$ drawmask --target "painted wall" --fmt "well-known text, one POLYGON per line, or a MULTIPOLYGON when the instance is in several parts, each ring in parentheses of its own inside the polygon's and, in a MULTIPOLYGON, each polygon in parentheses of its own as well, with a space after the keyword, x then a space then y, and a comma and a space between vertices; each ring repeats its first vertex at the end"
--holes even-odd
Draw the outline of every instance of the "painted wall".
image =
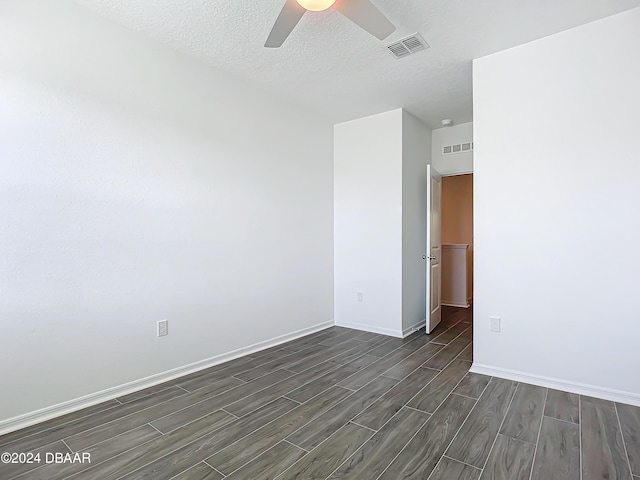
POLYGON ((473 175, 471 174, 448 176, 442 178, 442 244, 469 244, 467 264, 467 268, 471 275, 473 274, 473 175))
POLYGON ((421 257, 426 254, 426 225, 427 211, 426 184, 427 186, 426 166, 431 160, 431 130, 408 112, 403 111, 402 122, 402 217, 402 267, 403 271, 402 292, 403 299, 402 312, 402 331, 407 334, 424 325, 426 313, 426 262, 421 257))
POLYGON ((450 126, 436 129, 432 131, 432 164, 437 171, 444 175, 463 174, 473 172, 473 152, 466 152, 443 156, 442 151, 443 146, 463 143, 468 142, 473 142, 473 123, 469 122, 464 124, 450 126))
POLYGON ((638 350, 640 323, 637 304, 640 263, 640 222, 640 166, 637 140, 640 136, 640 57, 636 52, 640 41, 640 7, 627 12, 474 61, 475 219, 475 252, 474 368, 543 383, 640 404, 640 357, 638 350), (502 317, 502 334, 489 333, 489 316, 502 317))
POLYGON ((335 125, 334 131, 334 250, 335 318, 336 324, 390 335, 399 336, 422 325, 425 314, 425 263, 421 256, 425 254, 426 232, 426 166, 430 159, 430 130, 409 113, 399 109, 335 125))
POLYGON ((403 138, 402 125, 403 111, 400 109, 335 125, 334 130, 334 303, 334 316, 336 324, 392 335, 401 335, 402 325, 402 156, 403 138), (358 292, 362 292, 362 301, 358 301, 358 292))
POLYGON ((0 17, 0 243, 0 361, 5 367, 0 372, 0 421, 281 336, 333 322, 332 125, 312 114, 155 45, 67 1, 5 0, 0 17), (169 336, 156 338, 156 321, 169 319, 169 336))
POLYGON ((473 175, 468 174, 464 175, 448 176, 442 178, 442 242, 452 244, 466 244, 473 245, 473 175))

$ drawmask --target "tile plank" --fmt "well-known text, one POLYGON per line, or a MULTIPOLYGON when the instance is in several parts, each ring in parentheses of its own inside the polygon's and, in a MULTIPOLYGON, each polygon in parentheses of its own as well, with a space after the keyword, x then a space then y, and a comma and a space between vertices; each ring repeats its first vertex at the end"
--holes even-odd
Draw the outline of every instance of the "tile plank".
POLYGON ((407 439, 412 437, 424 424, 429 418, 428 414, 414 410, 404 408, 399 412, 381 429, 372 437, 337 470, 329 479, 357 478, 368 479, 374 479, 379 476, 400 452, 407 439))
POLYGON ((581 426, 582 464, 583 479, 596 480, 604 479, 615 480, 631 480, 631 474, 624 447, 621 433, 618 423, 615 407, 613 402, 581 396, 580 401, 581 426))
POLYGON ((373 436, 374 432, 365 428, 349 423, 344 426, 324 443, 300 460, 291 468, 286 471, 278 480, 324 480, 348 458, 373 436))
POLYGON ((430 368, 442 370, 461 353, 471 342, 470 328, 468 330, 461 334, 449 344, 423 364, 423 366, 430 368))
POLYGON ((337 431, 346 423, 350 421, 398 383, 397 380, 380 377, 351 395, 333 407, 304 426, 287 438, 289 442, 306 450, 310 451, 337 431))
POLYGON ((500 433, 506 436, 530 443, 536 444, 546 400, 546 389, 537 386, 521 383, 518 386, 510 407, 508 411, 502 427, 500 433))
POLYGON ((257 366, 261 364, 261 360, 247 356, 234 359, 227 362, 194 372, 169 382, 190 391, 198 387, 192 387, 191 384, 206 384, 211 382, 215 382, 241 372, 253 366, 257 366))
MULTIPOLYGON (((210 414, 212 410, 210 403, 206 401, 191 406, 168 415, 151 422, 150 425, 164 434, 168 433, 176 429, 186 425, 210 414)), ((228 423, 231 423, 236 417, 226 412, 218 410, 220 417, 224 417, 228 423)))
POLYGON ((324 331, 324 333, 313 336, 307 336, 299 338, 296 342, 296 345, 300 346, 304 346, 306 348, 318 345, 324 343, 328 340, 337 339, 346 333, 354 331, 349 329, 344 328, 343 330, 336 330, 336 329, 341 329, 344 327, 333 327, 324 331))
POLYGON ((121 404, 114 400, 111 400, 89 407, 66 414, 22 429, 12 432, 0 436, 0 447, 17 441, 18 440, 56 428, 68 424, 67 426, 74 425, 70 422, 76 421, 83 418, 88 420, 93 415, 100 413, 105 413, 112 409, 121 407, 121 404))
POLYGON ((175 386, 161 392, 102 412, 98 412, 88 417, 83 417, 68 423, 14 442, 11 447, 19 451, 27 452, 56 441, 64 439, 72 451, 80 451, 92 444, 98 443, 139 425, 135 425, 130 428, 110 434, 90 444, 79 442, 70 446, 68 440, 85 435, 89 429, 97 430, 104 429, 104 425, 110 422, 124 422, 133 415, 137 415, 151 408, 167 408, 166 405, 184 399, 188 394, 175 386))
MULTIPOLYGON (((432 343, 432 336, 426 335, 424 330, 421 330, 419 335, 412 339, 412 340, 405 343, 399 348, 405 349, 416 350, 427 344, 432 343)), ((443 346, 445 345, 440 345, 443 346)))
POLYGON ((450 343, 461 334, 466 331, 470 329, 470 325, 463 323, 457 323, 449 329, 444 332, 436 337, 432 339, 432 341, 438 343, 446 345, 450 343))
POLYGON ((442 457, 442 459, 428 480, 478 480, 482 471, 447 457, 442 457))
POLYGON ((445 348, 441 345, 437 344, 426 344, 426 345, 417 350, 410 356, 400 362, 390 369, 383 373, 384 376, 401 380, 403 379, 413 372, 425 362, 442 349, 445 348))
POLYGON ((484 375, 469 372, 462 380, 454 390, 453 393, 478 399, 490 381, 491 377, 484 375))
POLYGON ((230 480, 273 480, 306 454, 305 451, 297 447, 286 442, 280 442, 270 449, 224 478, 230 480))
POLYGON ((473 342, 471 342, 461 353, 457 358, 463 360, 471 362, 473 362, 473 342))
POLYGON ((327 329, 268 349, 262 352, 255 352, 249 356, 242 357, 189 374, 172 382, 188 390, 194 389, 193 384, 203 383, 205 384, 233 376, 254 368, 259 367, 271 361, 297 354, 299 356, 305 354, 302 352, 310 348, 315 349, 319 348, 315 341, 328 336, 338 335, 327 329))
POLYGON ((360 335, 356 336, 357 339, 363 341, 368 342, 380 339, 381 338, 387 338, 383 335, 371 332, 368 332, 364 331, 366 332, 361 332, 360 335))
MULTIPOLYGON (((360 369, 370 365, 380 360, 378 357, 371 356, 366 354, 353 359, 349 359, 351 360, 341 362, 341 365, 348 366, 356 367, 360 369)), ((332 362, 334 361, 332 358, 332 362)))
POLYGON ((519 440, 499 434, 485 468, 479 480, 495 480, 499 479, 518 480, 529 480, 532 467, 535 445, 523 442, 519 440))
POLYGON ((192 393, 197 392, 200 394, 210 393, 212 395, 216 395, 246 383, 244 381, 231 377, 227 377, 216 380, 208 379, 197 379, 188 383, 182 384, 179 387, 192 393))
POLYGON ((380 480, 392 480, 413 478, 418 479, 426 479, 434 469, 451 441, 476 402, 474 399, 455 395, 450 395, 443 404, 419 430, 380 478, 380 480))
POLYGON ((412 399, 408 404, 409 406, 432 414, 436 409, 454 389, 461 380, 468 372, 470 365, 466 362, 455 360, 443 370, 412 399))
POLYGON ((535 456, 531 480, 580 480, 580 438, 578 425, 548 417, 544 417, 541 426, 540 437, 535 456))
POLYGON ((446 452, 447 456, 478 468, 483 468, 489 453, 516 389, 517 383, 512 381, 497 378, 493 377, 459 432, 446 452))
POLYGON ((325 374, 320 376, 313 380, 287 393, 286 392, 286 397, 301 403, 303 403, 314 397, 344 379, 359 371, 362 367, 355 365, 349 364, 340 367, 325 374))
POLYGON ((353 422, 375 430, 380 428, 403 407, 439 373, 438 371, 424 368, 418 368, 417 370, 392 388, 375 402, 355 418, 353 422))
POLYGON ((352 392, 338 387, 333 387, 305 404, 299 405, 276 420, 255 431, 249 435, 207 458, 206 462, 225 475, 230 474, 256 456, 261 454, 286 438, 292 433, 306 425, 314 419, 320 416, 345 399, 352 392))
MULTIPOLYGON (((367 354, 367 352, 372 350, 378 346, 386 341, 386 339, 381 340, 377 340, 372 342, 364 342, 363 344, 348 351, 335 356, 330 360, 336 363, 345 364, 350 362, 367 354)), ((375 358, 375 360, 379 360, 379 357, 369 356, 375 358)))
POLYGON ((153 479, 154 469, 161 473, 170 473, 169 478, 202 461, 213 451, 224 448, 235 439, 245 436, 295 408, 296 403, 285 399, 279 399, 247 416, 217 430, 211 428, 211 421, 206 417, 197 420, 147 443, 125 452, 91 468, 79 476, 71 476, 74 480, 87 479, 114 480, 136 472, 144 474, 150 472, 153 479))
POLYGON ((405 344, 410 343, 417 338, 420 338, 425 336, 426 327, 422 326, 407 336, 402 339, 405 344))
POLYGON ((324 347, 325 349, 313 355, 306 355, 305 358, 299 359, 297 361, 288 363, 283 367, 294 372, 302 372, 318 364, 329 360, 333 361, 333 358, 353 351, 361 351, 363 347, 367 347, 367 343, 354 339, 349 339, 344 344, 340 344, 333 347, 324 347))
POLYGON ((333 347, 342 344, 352 339, 356 339, 361 342, 365 341, 359 338, 363 333, 362 331, 350 329, 345 328, 345 331, 341 334, 333 338, 320 341, 318 344, 330 347, 333 347))
POLYGON ((232 403, 226 405, 225 410, 239 417, 243 416, 251 412, 275 399, 292 391, 326 373, 336 369, 340 365, 329 361, 318 364, 314 367, 292 376, 258 391, 250 393, 232 403))
POLYGON ((385 342, 376 348, 369 351, 367 354, 382 358, 393 352, 404 345, 403 339, 397 338, 388 338, 385 342))
POLYGON ((250 381, 261 377, 275 370, 282 368, 298 372, 305 369, 295 370, 289 367, 311 358, 319 360, 312 364, 310 367, 328 360, 330 348, 322 345, 317 345, 309 348, 302 351, 278 358, 234 375, 234 377, 244 381, 250 381))
MULTIPOLYGON (((117 398, 118 401, 123 404, 129 403, 133 401, 138 400, 163 391, 173 387, 173 386, 166 383, 155 385, 117 398)), ((238 384, 243 382, 237 382, 238 384)))
POLYGON ((211 467, 204 463, 200 463, 178 475, 170 480, 221 480, 224 478, 221 474, 217 472, 211 467))
POLYGON ((545 407, 544 415, 553 418, 573 423, 579 423, 579 395, 552 389, 548 389, 548 395, 545 407))
POLYGON ((280 344, 269 348, 252 353, 246 356, 255 359, 259 359, 263 362, 266 363, 276 359, 290 354, 300 350, 287 348, 286 344, 280 344))
MULTIPOLYGON (((202 389, 186 394, 184 391, 181 397, 164 402, 141 411, 134 412, 127 416, 79 433, 65 439, 69 447, 75 451, 79 451, 129 430, 154 421, 165 416, 173 414, 200 402, 206 402, 210 411, 215 411, 231 403, 263 389, 292 375, 290 372, 279 370, 271 374, 254 381, 237 386, 217 395, 202 389)), ((150 399, 159 398, 155 395, 151 397, 144 397, 150 399)))
POLYGON ((92 465, 97 465, 132 448, 136 447, 161 436, 159 432, 149 425, 144 425, 135 429, 117 436, 111 439, 88 448, 82 453, 90 453, 91 463, 47 464, 29 474, 29 480, 59 480, 65 478, 70 475, 89 469, 92 465))
POLYGON ((623 438, 625 443, 632 472, 635 475, 640 475, 640 407, 617 403, 616 407, 618 411, 620 423, 622 428, 623 438))
POLYGON ((364 368, 355 374, 340 382, 339 385, 353 390, 358 390, 380 375, 388 370, 409 356, 414 352, 408 350, 399 349, 376 362, 364 368))

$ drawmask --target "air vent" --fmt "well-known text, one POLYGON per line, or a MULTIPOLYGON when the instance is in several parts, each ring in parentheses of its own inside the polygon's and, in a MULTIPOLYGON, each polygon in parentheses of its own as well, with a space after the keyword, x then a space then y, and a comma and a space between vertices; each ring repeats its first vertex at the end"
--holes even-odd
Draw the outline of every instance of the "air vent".
POLYGON ((387 46, 388 50, 394 57, 398 59, 428 48, 429 46, 419 33, 416 33, 391 44, 387 46))
POLYGON ((467 142, 465 143, 443 146, 442 153, 444 155, 449 155, 473 151, 473 142, 467 142))

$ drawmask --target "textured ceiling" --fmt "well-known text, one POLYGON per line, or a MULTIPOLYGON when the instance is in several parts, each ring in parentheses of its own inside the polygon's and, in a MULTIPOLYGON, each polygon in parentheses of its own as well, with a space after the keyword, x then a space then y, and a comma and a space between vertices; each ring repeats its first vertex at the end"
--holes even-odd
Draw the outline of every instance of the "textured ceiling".
POLYGON ((263 44, 284 2, 279 0, 75 0, 81 4, 119 23, 136 30, 219 69, 253 80, 267 90, 284 95, 301 104, 323 113, 336 123, 402 106, 435 129, 442 118, 452 118, 456 124, 472 121, 472 67, 471 60, 638 6, 640 0, 372 0, 398 28, 386 41, 379 41, 333 10, 307 13, 280 49, 264 49, 263 44), (385 44, 418 31, 432 47, 400 60, 395 59, 385 50, 385 44))

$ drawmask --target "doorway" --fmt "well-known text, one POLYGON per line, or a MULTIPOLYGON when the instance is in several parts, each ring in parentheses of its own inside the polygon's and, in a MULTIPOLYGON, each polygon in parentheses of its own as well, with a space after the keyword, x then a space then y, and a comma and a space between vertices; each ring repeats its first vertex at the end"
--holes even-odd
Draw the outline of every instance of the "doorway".
POLYGON ((441 302, 443 306, 463 308, 470 308, 473 300, 473 174, 442 176, 441 223, 442 261, 442 291, 441 302))
POLYGON ((463 319, 472 324, 473 282, 473 256, 474 252, 473 237, 473 174, 466 174, 446 176, 442 176, 441 221, 442 259, 441 299, 443 319, 463 319))

